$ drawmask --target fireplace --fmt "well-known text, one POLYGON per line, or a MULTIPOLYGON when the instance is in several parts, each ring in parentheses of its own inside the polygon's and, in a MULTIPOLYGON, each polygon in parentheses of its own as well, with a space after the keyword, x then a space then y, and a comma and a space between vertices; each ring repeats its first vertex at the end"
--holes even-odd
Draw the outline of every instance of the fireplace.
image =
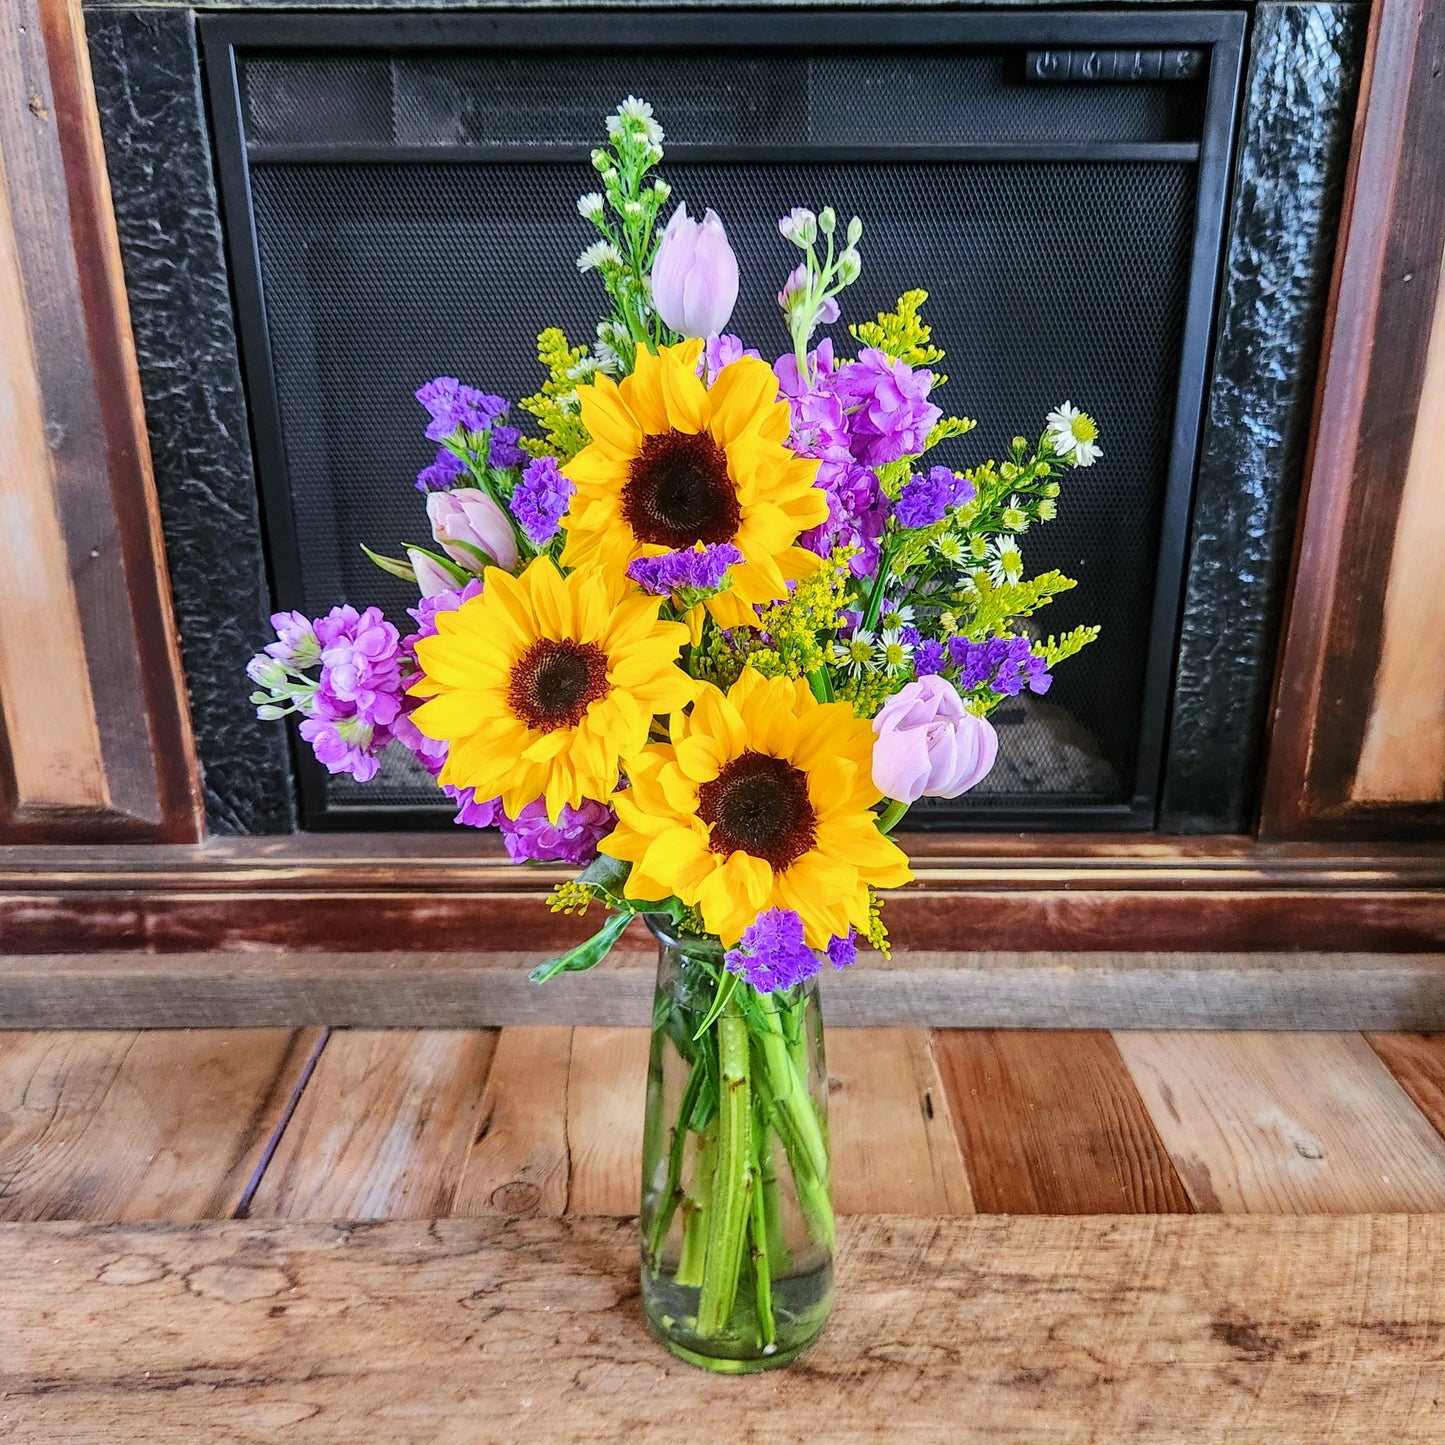
MULTIPOLYGON (((572 259, 588 237, 569 200, 590 185, 589 148, 601 116, 629 91, 647 95, 668 130, 666 173, 677 197, 721 212, 743 265, 744 289, 732 325, 752 343, 782 351, 786 337, 773 295, 790 260, 774 222, 797 199, 864 217, 864 277, 846 296, 853 321, 889 306, 904 287, 922 284, 950 383, 939 399, 982 423, 943 459, 962 465, 994 454, 1063 399, 1086 403, 1104 426, 1104 460, 1069 480, 1058 520, 1022 539, 1030 571, 1059 566, 1081 583, 1039 619, 1050 632, 1097 620, 1104 634, 1049 691, 1000 711, 1001 764, 977 793, 924 813, 925 827, 1210 828, 1243 808, 1250 721, 1214 736, 1212 760, 1179 750, 1212 702, 1189 654, 1221 605, 1254 610, 1267 633, 1276 582, 1245 565, 1199 590, 1200 546, 1216 542, 1221 486, 1209 430, 1238 420, 1219 408, 1266 404, 1286 436, 1301 425, 1310 364, 1299 357, 1287 398, 1266 383, 1237 400, 1240 340, 1229 264, 1245 220, 1242 187, 1266 116, 1244 61, 1249 13, 1181 9, 1130 13, 684 12, 202 16, 190 43, 204 87, 203 138, 214 171, 255 481, 251 504, 266 562, 260 605, 321 611, 337 600, 378 599, 402 623, 411 589, 374 571, 358 544, 422 539, 411 478, 429 458, 411 391, 442 372, 515 397, 535 389, 534 335, 549 324, 587 340, 599 302, 572 259)), ((274 792, 207 766, 213 826, 253 829, 447 826, 451 810, 398 760, 366 787, 326 776, 304 750, 261 760, 274 792)), ((1358 39, 1343 17, 1313 44, 1331 59, 1300 139, 1320 155, 1306 273, 1277 320, 1306 341, 1316 321, 1358 39)), ((154 17, 91 18, 99 92, 117 82, 154 17)), ((190 598, 195 533, 179 523, 169 539, 180 616, 204 616, 206 583, 190 598)), ((1269 669, 1263 649, 1213 681, 1263 704, 1269 669)), ((210 658, 211 677, 191 677, 203 749, 210 699, 246 689, 210 658)), ((1269 527, 1289 515, 1292 458, 1277 457, 1277 475, 1236 479, 1268 490, 1269 527)), ((1263 244, 1300 248, 1277 205, 1263 244)), ((133 286, 132 302, 145 369, 145 291, 133 286)), ((127 120, 113 119, 110 160, 115 171, 127 120)))

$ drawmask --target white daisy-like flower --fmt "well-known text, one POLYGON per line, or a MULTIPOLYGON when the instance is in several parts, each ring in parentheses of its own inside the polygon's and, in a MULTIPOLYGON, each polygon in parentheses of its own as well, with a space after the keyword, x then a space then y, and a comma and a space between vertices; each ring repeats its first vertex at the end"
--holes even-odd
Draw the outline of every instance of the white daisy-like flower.
POLYGON ((663 129, 655 120, 652 106, 646 101, 634 96, 628 96, 619 106, 617 112, 606 117, 606 127, 609 137, 614 140, 620 139, 626 131, 631 130, 644 136, 652 146, 660 145, 664 137, 663 129))
POLYGON ((882 631, 897 630, 914 622, 915 611, 911 604, 898 605, 890 602, 884 602, 881 609, 880 626, 882 631))
POLYGON ((832 648, 834 661, 840 665, 848 675, 857 678, 876 673, 878 669, 878 661, 875 650, 875 641, 873 633, 859 629, 848 641, 835 641, 832 648))
POLYGON ((1047 415, 1046 422, 1046 436, 1059 456, 1072 460, 1075 466, 1084 467, 1092 465, 1103 454, 1097 444, 1098 428, 1092 417, 1067 402, 1047 415))
POLYGON ((960 539, 954 534, 946 533, 936 539, 933 545, 940 555, 947 561, 954 564, 961 562, 964 556, 964 546, 960 539))
POLYGON ((622 258, 616 246, 605 240, 600 240, 588 246, 578 257, 577 264, 579 271, 584 272, 614 266, 621 266, 622 258))
POLYGON ((577 207, 579 215, 585 219, 595 221, 601 216, 604 208, 604 199, 601 194, 593 192, 584 194, 578 198, 577 207))
POLYGON ((621 358, 609 342, 599 340, 593 344, 592 348, 597 369, 614 378, 622 373, 621 358))
POLYGON ((903 641, 900 632, 894 628, 883 632, 879 652, 880 660, 885 671, 891 674, 899 672, 910 663, 913 652, 913 646, 903 641))
POLYGON ((1023 562, 1020 549, 1015 538, 1011 536, 999 536, 992 539, 989 545, 988 577, 995 587, 1016 582, 1022 574, 1023 562))
POLYGON ((1018 495, 1012 495, 1000 515, 1000 524, 1009 530, 1015 532, 1022 532, 1027 530, 1029 523, 1028 515, 1018 495))

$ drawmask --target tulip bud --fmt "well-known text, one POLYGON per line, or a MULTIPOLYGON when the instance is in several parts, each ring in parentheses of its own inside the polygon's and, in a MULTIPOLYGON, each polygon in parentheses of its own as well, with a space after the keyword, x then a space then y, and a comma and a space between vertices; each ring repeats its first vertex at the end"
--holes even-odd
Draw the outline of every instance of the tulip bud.
POLYGON ((431 597, 456 591, 460 584, 456 578, 425 552, 416 548, 406 548, 407 556, 414 570, 421 597, 431 597))
POLYGON ((872 723, 876 738, 873 755, 872 779, 883 795, 909 804, 924 796, 954 798, 976 785, 988 774, 997 756, 998 738, 990 722, 968 710, 954 686, 941 676, 929 675, 908 684, 887 700, 872 723))
POLYGON ((447 492, 432 493, 427 498, 427 509, 434 537, 449 557, 475 572, 489 560, 507 571, 515 570, 519 556, 516 540, 510 522, 497 503, 483 491, 473 488, 460 488, 447 492))
POLYGON ((728 243, 722 221, 712 209, 707 210, 701 223, 690 218, 684 202, 674 213, 659 244, 652 270, 652 302, 665 324, 685 337, 702 337, 724 330, 736 303, 739 285, 738 261, 728 243))

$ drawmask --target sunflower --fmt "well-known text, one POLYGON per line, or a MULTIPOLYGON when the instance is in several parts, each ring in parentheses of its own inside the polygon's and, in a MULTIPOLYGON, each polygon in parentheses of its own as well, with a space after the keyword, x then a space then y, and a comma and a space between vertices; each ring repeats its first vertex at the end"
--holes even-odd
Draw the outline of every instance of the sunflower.
POLYGON ((706 926, 731 947, 762 910, 778 906, 800 914, 809 946, 823 948, 831 938, 868 927, 868 886, 897 887, 912 877, 905 854, 878 830, 871 807, 882 798, 871 777, 872 728, 844 703, 818 703, 802 680, 765 679, 748 668, 726 695, 707 683, 689 715, 673 715, 671 745, 654 745, 628 767, 632 786, 615 798, 620 824, 601 845, 602 852, 632 864, 627 895, 643 901, 675 896, 700 909, 706 926))
POLYGON ((657 620, 661 599, 639 594, 624 582, 590 570, 563 577, 551 558, 539 557, 518 578, 492 567, 485 572, 485 591, 454 610, 436 614, 437 635, 418 640, 415 656, 424 676, 409 691, 427 699, 410 717, 425 736, 451 743, 439 782, 474 789, 478 799, 500 795, 510 817, 539 796, 545 798, 549 820, 556 822, 563 805, 611 798, 620 770, 644 748, 653 716, 683 708, 700 687, 675 664, 688 632, 684 624, 657 620))
POLYGON ((701 342, 694 340, 653 353, 639 350, 634 371, 619 384, 602 374, 578 392, 582 420, 594 440, 562 468, 578 490, 563 524, 568 533, 562 562, 573 567, 595 563, 619 573, 635 558, 707 544, 731 543, 743 553, 743 561, 732 568, 730 589, 707 601, 708 609, 723 627, 757 623, 752 607, 786 597, 788 581, 810 575, 820 559, 796 544, 799 533, 822 523, 829 513, 826 495, 814 485, 819 462, 795 456, 787 446, 791 414, 769 366, 746 356, 722 368, 709 389, 696 374, 701 342))

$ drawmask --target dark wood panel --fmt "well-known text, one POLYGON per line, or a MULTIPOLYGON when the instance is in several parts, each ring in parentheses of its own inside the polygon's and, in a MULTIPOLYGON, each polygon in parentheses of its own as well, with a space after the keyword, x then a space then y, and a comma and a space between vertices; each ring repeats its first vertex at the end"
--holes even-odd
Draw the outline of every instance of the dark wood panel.
POLYGON ((1111 1035, 1103 1032, 944 1030, 935 1035, 935 1051, 970 1180, 975 1208, 981 1213, 1191 1213, 1193 1208, 1111 1035))
MULTIPOLYGON (((1441 270, 1445 191, 1439 184, 1440 155, 1445 151, 1445 8, 1426 0, 1381 0, 1376 6, 1335 277, 1333 303, 1276 704, 1261 830, 1271 836, 1438 836, 1445 823, 1445 798, 1378 797, 1379 787, 1356 788, 1367 731, 1377 710, 1390 702, 1378 694, 1390 587, 1413 584, 1398 575, 1397 530, 1408 485, 1435 487, 1429 471, 1410 481, 1441 270)), ((1416 771, 1438 779, 1445 699, 1436 699, 1436 727, 1412 729, 1398 740, 1398 749, 1420 748, 1416 771)), ((1439 595, 1428 575, 1422 577, 1421 598, 1439 595)), ((1428 633, 1438 631, 1438 620, 1422 618, 1428 633)))
POLYGON ((79 621, 77 630, 60 633, 49 664, 78 678, 63 706, 85 705, 92 715, 101 785, 58 794, 29 785, 28 750, 45 748, 45 734, 23 718, 27 676, 0 668, 0 687, 8 690, 7 784, 0 802, 0 835, 41 842, 80 838, 188 840, 200 835, 198 784, 179 666, 127 309, 78 0, 16 0, 0 33, 0 141, 9 206, 6 216, 22 298, 17 314, 6 317, 11 337, 28 336, 33 386, 43 407, 44 437, 26 486, 34 499, 46 493, 60 545, 36 554, 26 528, 8 527, 0 537, 0 565, 14 578, 41 564, 43 587, 54 590, 79 621))

